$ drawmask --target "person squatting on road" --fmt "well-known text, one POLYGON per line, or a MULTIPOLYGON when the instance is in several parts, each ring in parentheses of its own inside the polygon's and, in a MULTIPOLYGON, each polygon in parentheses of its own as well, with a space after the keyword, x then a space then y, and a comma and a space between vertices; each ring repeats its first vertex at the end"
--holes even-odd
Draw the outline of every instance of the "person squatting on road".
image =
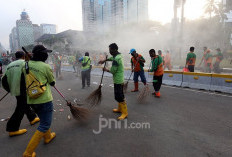
POLYGON ((164 74, 163 67, 163 61, 161 56, 157 55, 156 54, 155 50, 153 49, 152 48, 149 52, 151 59, 151 65, 152 65, 150 70, 148 71, 150 72, 154 72, 153 81, 153 85, 155 92, 153 93, 151 93, 157 97, 161 97, 160 90, 162 84, 163 72, 164 74))
POLYGON ((90 87, 90 81, 91 65, 91 60, 89 56, 89 54, 90 53, 86 52, 84 57, 79 58, 79 62, 83 63, 82 64, 81 68, 82 82, 82 89, 86 88, 85 87, 85 79, 87 82, 87 86, 90 87))
MULTIPOLYGON (((43 94, 42 94, 37 98, 31 98, 27 93, 27 100, 28 104, 30 104, 40 118, 40 123, 36 131, 32 137, 24 153, 23 152, 23 157, 35 157, 35 152, 34 152, 39 143, 42 138, 44 138, 44 143, 48 143, 53 139, 54 139, 56 135, 53 131, 52 134, 50 128, 52 121, 53 105, 52 101, 53 99, 50 86, 54 86, 55 85, 55 81, 51 67, 47 64, 44 62, 47 60, 48 56, 48 52, 52 52, 52 50, 50 50, 46 49, 43 45, 36 45, 33 49, 32 51, 33 55, 32 59, 28 62, 28 66, 30 71, 35 77, 40 82, 44 85, 45 85, 46 89, 43 94)), ((26 78, 27 72, 26 74, 26 69, 24 69, 24 74, 26 78)))
POLYGON ((187 55, 186 62, 186 66, 184 67, 187 67, 189 71, 190 72, 194 72, 194 70, 196 59, 196 54, 194 52, 195 47, 194 49, 194 47, 190 47, 190 51, 187 55))
POLYGON ((15 110, 13 114, 7 123, 6 130, 7 131, 9 132, 9 136, 12 136, 24 134, 28 130, 24 129, 19 129, 21 122, 24 116, 25 113, 29 121, 31 125, 32 125, 40 121, 40 120, 36 115, 35 113, 27 103, 26 93, 25 82, 25 78, 22 70, 25 64, 25 53, 22 51, 17 51, 15 54, 16 60, 8 65, 4 74, 2 78, 2 85, 3 87, 6 91, 11 93, 11 95, 16 97, 17 102, 15 110))
POLYGON ((113 57, 108 58, 107 60, 99 61, 99 64, 102 64, 107 61, 112 61, 112 66, 110 69, 110 70, 106 68, 103 68, 103 70, 108 72, 112 74, 113 75, 114 89, 114 93, 115 99, 118 103, 118 107, 117 109, 113 109, 113 112, 120 113, 122 113, 120 117, 118 117, 119 120, 123 120, 124 119, 128 116, 127 105, 125 99, 123 90, 124 80, 124 67, 123 58, 121 54, 121 53, 118 52, 118 47, 116 43, 113 43, 109 45, 109 51, 112 56, 113 57))
POLYGON ((137 92, 139 91, 139 87, 138 78, 140 76, 141 80, 145 86, 146 84, 146 78, 145 76, 143 67, 144 67, 145 60, 141 54, 136 53, 136 50, 135 49, 131 49, 129 53, 130 54, 132 55, 131 60, 131 68, 133 73, 134 71, 134 78, 133 76, 134 84, 134 89, 130 92, 137 92))

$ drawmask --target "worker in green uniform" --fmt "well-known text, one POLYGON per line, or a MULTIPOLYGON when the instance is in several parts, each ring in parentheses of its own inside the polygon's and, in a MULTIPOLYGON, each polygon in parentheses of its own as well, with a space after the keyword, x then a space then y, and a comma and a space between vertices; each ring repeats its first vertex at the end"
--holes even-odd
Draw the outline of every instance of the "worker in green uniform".
MULTIPOLYGON (((52 101, 53 99, 51 90, 51 86, 55 86, 55 81, 51 67, 47 64, 44 62, 47 60, 48 56, 48 52, 52 52, 52 50, 49 50, 42 45, 37 45, 32 49, 33 57, 28 63, 29 70, 34 76, 41 84, 45 85, 46 89, 43 94, 36 98, 31 98, 27 93, 27 103, 30 104, 35 111, 38 115, 40 119, 40 123, 36 131, 32 137, 24 153, 23 152, 23 157, 35 157, 36 155, 34 151, 40 142, 41 139, 44 138, 44 143, 46 144, 50 143, 51 140, 55 138, 56 135, 55 132, 51 132, 50 128, 52 121, 53 105, 52 101)), ((25 68, 24 71, 24 75, 27 75, 26 70, 25 68)), ((26 81, 27 83, 27 78, 26 81)))
POLYGON ((159 98, 161 96, 160 91, 160 89, 162 84, 163 72, 164 74, 163 65, 163 61, 161 56, 160 55, 156 55, 156 53, 154 49, 151 49, 149 52, 151 59, 151 65, 152 65, 150 70, 148 71, 150 72, 154 72, 153 81, 153 85, 155 92, 153 93, 152 94, 159 98))
POLYGON ((87 86, 90 87, 90 81, 91 65, 91 60, 89 56, 89 52, 86 52, 85 55, 86 56, 84 56, 80 58, 79 57, 79 62, 83 63, 82 64, 81 68, 82 82, 82 89, 86 88, 85 87, 85 80, 87 80, 87 86))
POLYGON ((22 120, 24 116, 24 114, 26 114, 28 119, 29 120, 31 125, 35 124, 35 123, 39 122, 40 119, 37 117, 35 113, 27 103, 25 83, 25 78, 22 70, 25 64, 25 53, 22 51, 17 51, 15 54, 16 60, 8 65, 2 79, 2 84, 4 89, 9 92, 11 93, 11 95, 16 97, 17 103, 16 108, 13 114, 7 123, 6 131, 10 132, 9 133, 9 136, 12 136, 24 134, 28 130, 24 129, 19 129, 22 120))
POLYGON ((224 58, 222 53, 219 47, 218 49, 217 47, 216 52, 217 50, 217 54, 212 57, 216 57, 216 60, 213 66, 214 72, 216 73, 220 73, 221 72, 220 65, 220 64, 223 59, 224 58))
POLYGON ((127 105, 125 99, 123 90, 124 80, 124 67, 122 54, 118 52, 118 47, 116 43, 113 43, 109 45, 109 51, 112 56, 113 57, 108 58, 107 60, 99 61, 99 64, 102 64, 107 61, 112 61, 112 66, 110 69, 104 68, 102 69, 112 74, 113 75, 114 89, 114 93, 115 99, 118 103, 118 107, 117 109, 113 109, 113 112, 120 113, 122 113, 120 117, 118 117, 119 120, 123 120, 124 119, 128 116, 127 105))
POLYGON ((190 47, 190 51, 187 55, 186 62, 186 66, 190 72, 194 72, 194 70, 196 59, 196 54, 194 52, 194 47, 190 47))

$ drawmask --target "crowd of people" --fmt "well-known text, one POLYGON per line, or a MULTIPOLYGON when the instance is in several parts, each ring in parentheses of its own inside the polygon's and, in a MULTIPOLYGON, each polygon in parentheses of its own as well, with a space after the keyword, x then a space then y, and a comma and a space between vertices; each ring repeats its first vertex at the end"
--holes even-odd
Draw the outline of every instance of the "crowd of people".
MULTIPOLYGON (((51 90, 51 86, 55 86, 55 79, 53 73, 54 71, 58 79, 61 75, 61 67, 63 56, 58 53, 53 53, 52 60, 55 69, 52 69, 50 65, 46 63, 50 52, 53 52, 42 45, 35 45, 32 51, 32 55, 28 55, 28 53, 23 51, 16 51, 15 56, 16 60, 9 64, 3 73, 1 63, 0 66, 0 73, 2 85, 7 92, 16 97, 17 102, 15 110, 7 123, 6 130, 11 136, 21 135, 28 131, 25 129, 20 129, 20 124, 25 113, 31 125, 39 122, 40 124, 29 142, 25 151, 22 157, 28 157, 35 156, 35 150, 42 138, 44 138, 44 143, 48 143, 56 137, 55 132, 51 132, 50 127, 52 122, 53 104, 53 99, 51 90)), ((109 52, 111 56, 107 58, 107 53, 102 53, 97 62, 95 56, 92 57, 93 61, 91 59, 89 52, 85 52, 84 56, 78 54, 69 58, 69 62, 73 65, 74 71, 77 72, 76 64, 80 67, 82 82, 82 89, 90 86, 91 70, 92 68, 91 61, 96 65, 108 62, 112 62, 111 68, 105 67, 101 70, 111 73, 113 75, 114 91, 114 97, 119 106, 112 111, 122 114, 117 119, 122 120, 128 116, 127 104, 124 93, 124 64, 123 55, 118 51, 120 47, 115 43, 109 44, 109 52)), ((148 72, 153 72, 153 84, 154 92, 151 93, 157 98, 162 97, 160 92, 164 71, 164 69, 172 70, 171 60, 171 56, 168 50, 164 56, 161 50, 150 49, 149 52, 150 60, 148 72)), ((139 76, 144 86, 147 85, 147 81, 144 70, 145 58, 133 48, 126 54, 131 55, 130 63, 131 65, 131 74, 133 74, 134 88, 131 92, 139 92, 139 76)), ((223 56, 219 48, 216 49, 217 53, 216 55, 211 55, 211 50, 204 46, 204 53, 199 65, 200 66, 203 62, 203 72, 211 72, 212 68, 216 71, 220 73, 220 64, 223 59, 223 56), (216 59, 215 64, 212 63, 214 56, 216 59)), ((189 72, 194 72, 196 61, 196 55, 194 52, 195 48, 191 46, 186 58, 186 62, 185 66, 189 72)))

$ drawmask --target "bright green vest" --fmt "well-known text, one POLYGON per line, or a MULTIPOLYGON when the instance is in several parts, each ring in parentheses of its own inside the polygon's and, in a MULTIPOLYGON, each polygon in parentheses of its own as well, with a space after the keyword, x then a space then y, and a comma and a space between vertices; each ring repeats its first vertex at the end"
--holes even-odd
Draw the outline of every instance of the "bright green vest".
POLYGON ((84 56, 82 62, 82 64, 84 63, 88 63, 84 66, 82 65, 81 69, 83 71, 85 71, 91 68, 90 67, 91 62, 90 57, 86 56, 84 56))

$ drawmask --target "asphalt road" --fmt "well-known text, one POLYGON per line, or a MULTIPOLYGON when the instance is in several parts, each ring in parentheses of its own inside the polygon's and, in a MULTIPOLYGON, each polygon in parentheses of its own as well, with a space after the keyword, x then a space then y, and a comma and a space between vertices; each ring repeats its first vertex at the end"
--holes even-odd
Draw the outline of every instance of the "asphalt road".
MULTIPOLYGON (((126 96, 128 107, 129 116, 126 122, 129 128, 125 128, 125 123, 122 122, 121 128, 116 128, 114 121, 119 115, 112 112, 112 109, 118 105, 113 96, 112 78, 104 78, 103 99, 100 106, 91 109, 91 115, 89 119, 86 123, 78 123, 71 116, 71 120, 68 119, 70 112, 61 97, 53 90, 54 102, 54 112, 52 125, 51 129, 56 132, 57 136, 50 144, 46 145, 41 142, 36 151, 38 157, 232 157, 232 96, 212 93, 202 91, 165 86, 162 86, 161 93, 161 98, 156 98, 151 95, 148 96, 147 101, 142 104, 138 103, 136 97, 137 93, 128 92, 126 96), (99 131, 99 122, 105 126, 106 123, 113 123, 107 125, 107 128, 103 128, 99 134, 95 134, 92 130, 99 131), (144 124, 149 124, 150 127, 144 128, 140 127, 144 124), (134 123, 133 127, 137 126, 137 128, 130 128, 134 123)), ((34 133, 38 125, 30 126, 25 115, 20 128, 25 128, 29 131, 23 135, 15 137, 8 137, 8 132, 5 131, 6 121, 0 121, 0 157, 21 157, 30 139, 34 133)), ((73 101, 75 99, 83 104, 83 100, 94 90, 99 86, 95 83, 100 81, 100 77, 93 77, 91 81, 91 87, 85 89, 81 89, 81 81, 75 74, 71 73, 64 73, 64 80, 57 80, 57 86, 69 100, 73 101)), ((15 107, 15 98, 11 96, 7 96, 0 104, 0 119, 10 117, 15 107)), ((0 90, 0 97, 5 93, 1 88, 0 90)), ((129 83, 129 89, 132 89, 132 83, 129 83)), ((144 85, 140 84, 140 90, 144 85)), ((84 104, 83 107, 89 107, 84 104)))

